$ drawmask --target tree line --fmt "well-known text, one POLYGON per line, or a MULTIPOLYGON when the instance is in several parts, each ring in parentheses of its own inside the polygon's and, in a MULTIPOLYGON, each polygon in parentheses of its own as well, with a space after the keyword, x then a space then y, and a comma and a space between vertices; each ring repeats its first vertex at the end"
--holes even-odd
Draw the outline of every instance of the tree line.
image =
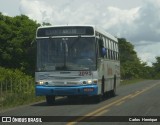
POLYGON ((31 47, 31 43, 35 38, 35 33, 38 26, 40 26, 41 25, 35 22, 36 21, 30 20, 27 16, 23 15, 14 17, 5 16, 0 13, 0 66, 8 68, 17 69, 18 69, 28 74, 32 74, 33 75, 35 64, 35 49, 32 45, 31 47))
POLYGON ((148 66, 146 62, 141 62, 137 55, 136 51, 134 50, 134 46, 124 38, 118 38, 119 46, 120 59, 121 67, 121 78, 124 79, 140 78, 149 79, 159 79, 160 77, 160 57, 156 57, 156 62, 151 64, 153 65, 152 66, 148 66))
MULTIPOLYGON (((36 30, 41 24, 37 23, 37 22, 30 19, 26 16, 25 15, 21 15, 13 17, 6 16, 1 13, 0 14, 0 67, 3 67, 9 69, 17 69, 28 75, 33 76, 34 76, 36 57, 36 48, 35 46, 31 44, 35 39, 36 30)), ((151 66, 147 66, 146 62, 141 62, 137 55, 136 51, 134 51, 134 46, 124 38, 118 38, 119 44, 120 59, 121 67, 121 77, 122 79, 143 78, 156 78, 156 79, 160 78, 160 57, 156 57, 156 62, 151 66)), ((49 25, 49 23, 44 23, 41 25, 49 25)))

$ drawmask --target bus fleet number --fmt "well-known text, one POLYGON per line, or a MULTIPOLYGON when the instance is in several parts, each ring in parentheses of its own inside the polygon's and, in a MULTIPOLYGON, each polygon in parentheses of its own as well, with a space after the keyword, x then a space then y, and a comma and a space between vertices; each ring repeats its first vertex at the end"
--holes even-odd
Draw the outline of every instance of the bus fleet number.
POLYGON ((80 71, 79 74, 79 76, 82 76, 91 75, 91 72, 89 71, 80 71))

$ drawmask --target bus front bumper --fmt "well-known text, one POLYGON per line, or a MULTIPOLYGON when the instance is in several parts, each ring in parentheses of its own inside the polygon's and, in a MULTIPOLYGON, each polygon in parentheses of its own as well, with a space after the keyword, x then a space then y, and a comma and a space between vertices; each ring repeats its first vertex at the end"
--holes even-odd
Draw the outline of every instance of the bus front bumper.
POLYGON ((75 95, 84 96, 82 95, 87 96, 93 96, 98 94, 98 86, 96 85, 92 85, 76 86, 58 86, 60 87, 56 86, 46 86, 36 85, 36 96, 44 96, 48 95, 59 96, 64 96, 75 95))

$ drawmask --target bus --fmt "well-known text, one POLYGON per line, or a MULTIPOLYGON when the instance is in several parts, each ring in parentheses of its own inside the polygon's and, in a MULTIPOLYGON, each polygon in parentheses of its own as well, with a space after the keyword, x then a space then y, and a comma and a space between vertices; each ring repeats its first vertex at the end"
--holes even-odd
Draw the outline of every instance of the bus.
POLYGON ((46 26, 38 27, 36 33, 37 59, 35 77, 35 84, 36 96, 45 96, 47 104, 54 104, 56 96, 66 96, 69 98, 76 98, 77 96, 86 97, 92 96, 95 100, 99 102, 101 97, 109 93, 114 96, 116 93, 116 88, 120 82, 120 66, 119 55, 118 42, 117 38, 106 32, 100 28, 96 26, 90 25, 74 25, 70 26, 66 25, 62 25, 60 26, 46 26))

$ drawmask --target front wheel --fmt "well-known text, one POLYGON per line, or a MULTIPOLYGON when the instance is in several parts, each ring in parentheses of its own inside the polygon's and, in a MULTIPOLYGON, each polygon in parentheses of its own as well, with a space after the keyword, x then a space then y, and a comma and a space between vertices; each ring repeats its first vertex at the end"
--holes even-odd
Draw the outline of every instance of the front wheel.
POLYGON ((115 86, 113 90, 111 90, 111 97, 117 96, 116 95, 116 88, 115 86))
POLYGON ((97 103, 101 102, 102 100, 102 95, 97 95, 92 98, 94 98, 94 102, 97 103))
POLYGON ((46 95, 46 101, 48 105, 50 105, 54 104, 55 100, 55 96, 48 95, 47 97, 46 95))

